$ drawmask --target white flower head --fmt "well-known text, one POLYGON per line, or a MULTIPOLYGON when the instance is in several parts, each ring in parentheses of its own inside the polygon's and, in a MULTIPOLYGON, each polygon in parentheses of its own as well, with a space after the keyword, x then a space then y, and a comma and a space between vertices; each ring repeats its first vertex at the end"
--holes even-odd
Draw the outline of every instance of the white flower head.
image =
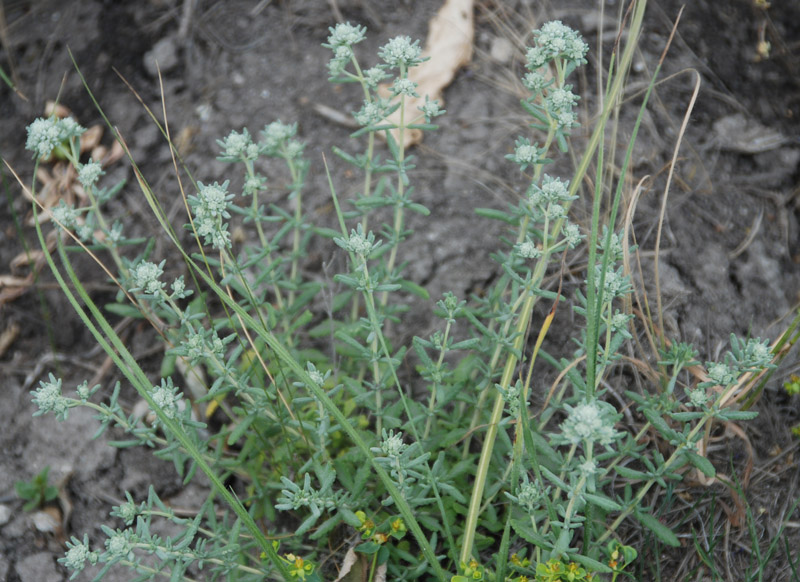
POLYGON ((297 132, 297 124, 288 124, 282 123, 279 119, 265 126, 261 133, 262 137, 260 144, 261 148, 267 155, 274 156, 278 155, 280 147, 287 141, 295 136, 297 132))
POLYGON ((178 387, 173 385, 171 378, 167 378, 161 380, 161 386, 153 386, 152 398, 156 406, 170 419, 174 419, 177 415, 179 411, 179 403, 183 397, 178 387))
POLYGON ((409 97, 418 97, 420 96, 416 93, 417 83, 408 78, 397 78, 391 88, 391 93, 397 96, 401 95, 409 97))
POLYGON ((565 240, 570 248, 575 248, 580 242, 584 236, 580 232, 580 230, 577 224, 570 222, 566 222, 563 227, 562 232, 565 240))
POLYGON ((388 41, 379 51, 379 56, 388 66, 398 68, 402 66, 407 68, 418 65, 422 62, 421 56, 421 49, 419 46, 419 41, 411 41, 410 37, 406 36, 398 36, 388 41))
POLYGON ((141 291, 147 295, 157 295, 164 289, 165 283, 159 280, 163 272, 163 267, 166 261, 162 261, 159 265, 149 261, 143 261, 131 269, 131 277, 132 285, 128 291, 141 291))
POLYGON ((596 400, 582 402, 574 407, 565 404, 568 411, 568 417, 561 425, 563 438, 570 444, 579 444, 586 440, 606 446, 611 444, 623 434, 613 430, 618 415, 611 404, 596 400))
POLYGON ((542 251, 537 246, 534 242, 529 239, 519 244, 515 245, 515 250, 517 254, 521 257, 525 259, 537 259, 542 256, 542 251))
POLYGON ((446 112, 440 109, 439 101, 435 100, 430 100, 428 96, 426 95, 424 104, 417 107, 423 114, 427 123, 430 123, 431 119, 438 116, 446 112))
POLYGON ((408 446, 408 445, 403 442, 403 438, 402 432, 395 433, 391 430, 387 432, 384 430, 380 448, 381 452, 387 457, 392 458, 398 458, 408 446))
POLYGON ((365 126, 375 125, 383 121, 387 115, 389 104, 388 100, 382 99, 376 99, 369 101, 365 101, 361 108, 358 112, 353 113, 353 117, 359 125, 365 126))
POLYGON ((372 252, 381 245, 381 241, 375 241, 374 233, 370 230, 366 235, 363 231, 362 225, 360 223, 356 229, 351 230, 351 234, 347 239, 341 238, 334 239, 334 242, 341 247, 353 253, 364 260, 370 256, 372 252))
POLYGON ((98 561, 99 557, 97 552, 91 551, 89 544, 88 535, 84 533, 84 537, 82 541, 73 536, 66 544, 68 548, 64 556, 58 560, 61 563, 67 568, 73 572, 69 580, 74 579, 84 568, 87 562, 94 566, 98 561))
POLYGON ((540 47, 547 59, 563 58, 576 64, 581 64, 585 62, 585 56, 588 51, 588 46, 577 32, 565 25, 560 21, 551 21, 543 25, 538 31, 534 31, 537 46, 540 47))
POLYGON ((77 225, 78 212, 76 210, 73 204, 66 204, 62 198, 57 206, 51 208, 50 213, 55 222, 66 229, 75 229, 77 225))
POLYGON ((362 42, 366 37, 366 28, 358 25, 353 25, 348 22, 344 23, 340 23, 333 27, 329 28, 330 35, 328 36, 327 43, 322 46, 333 49, 340 47, 351 47, 355 44, 362 42))
POLYGON ((108 557, 110 559, 123 559, 132 560, 134 557, 133 547, 138 541, 138 537, 130 530, 111 530, 106 526, 101 526, 102 530, 107 533, 108 537, 105 541, 108 557))
POLYGON ((101 164, 90 159, 87 163, 81 165, 78 174, 79 183, 86 189, 90 189, 96 183, 100 176, 104 174, 101 164))
POLYGON ((537 482, 531 482, 528 477, 527 472, 523 476, 523 481, 519 485, 516 492, 516 502, 529 513, 533 513, 541 504, 542 500, 546 496, 548 492, 547 488, 543 487, 537 482))
POLYGON ((254 143, 247 129, 244 127, 241 133, 233 131, 223 140, 216 140, 223 150, 221 158, 225 160, 238 161, 242 161, 247 160, 251 161, 257 159, 259 152, 258 145, 254 143))
POLYGON ((698 408, 702 408, 706 406, 708 402, 709 397, 705 389, 701 388, 697 388, 693 390, 687 390, 687 395, 689 399, 689 404, 693 407, 698 408))
POLYGON ((541 157, 544 153, 543 149, 538 147, 537 143, 531 144, 530 140, 526 138, 520 138, 516 141, 514 154, 511 154, 506 157, 521 166, 521 171, 524 171, 527 167, 544 161, 541 157))
POLYGON ((312 362, 307 362, 307 370, 308 374, 314 383, 317 387, 321 387, 325 381, 326 376, 321 373, 312 362))
POLYGON ((38 409, 34 414, 35 417, 49 412, 53 412, 58 420, 66 420, 69 407, 69 400, 62 395, 62 381, 59 377, 57 380, 51 372, 49 375, 49 381, 40 381, 37 390, 31 391, 33 403, 37 405, 38 409))
POLYGON ((709 380, 716 385, 723 386, 728 386, 734 384, 738 379, 737 372, 725 363, 718 363, 708 362, 707 364, 709 380))
POLYGON ((375 88, 383 81, 389 77, 384 70, 382 66, 375 66, 364 71, 364 76, 366 84, 370 87, 375 88))
POLYGON ((48 158, 56 148, 60 147, 65 141, 80 136, 85 130, 71 118, 58 119, 54 117, 36 119, 27 128, 28 136, 25 148, 35 153, 36 158, 48 158))

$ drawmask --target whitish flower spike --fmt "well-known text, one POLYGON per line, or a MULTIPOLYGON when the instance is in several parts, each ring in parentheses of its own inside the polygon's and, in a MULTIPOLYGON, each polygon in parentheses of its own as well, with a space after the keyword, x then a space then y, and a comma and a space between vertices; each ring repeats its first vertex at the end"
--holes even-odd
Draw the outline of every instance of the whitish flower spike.
POLYGON ((74 536, 66 544, 68 549, 64 556, 58 560, 61 563, 68 569, 72 571, 72 575, 70 576, 70 580, 74 579, 85 567, 87 562, 94 566, 98 561, 99 556, 97 552, 91 551, 89 546, 88 535, 84 534, 83 542, 74 536))
POLYGON ((109 561, 122 559, 131 560, 134 558, 133 548, 138 541, 138 537, 130 530, 112 530, 106 526, 101 526, 101 529, 109 536, 105 541, 105 545, 107 550, 105 558, 109 561))
POLYGON ((65 141, 75 137, 79 137, 85 130, 71 118, 60 119, 51 117, 35 119, 27 128, 28 136, 25 147, 34 153, 35 158, 48 158, 56 148, 62 145, 65 141))
POLYGON ((330 35, 328 37, 327 44, 323 44, 326 48, 351 47, 355 44, 362 42, 366 37, 366 28, 358 25, 353 25, 348 22, 338 24, 334 27, 329 28, 330 35))
POLYGON ((86 189, 90 189, 96 183, 100 176, 104 174, 100 163, 91 160, 80 167, 78 174, 78 178, 82 186, 86 189))
POLYGON ((158 265, 148 261, 142 261, 131 270, 131 275, 132 285, 128 291, 140 291, 147 295, 158 295, 163 289, 166 284, 158 279, 163 273, 164 260, 158 265))
POLYGON ((528 166, 543 162, 541 156, 545 153, 543 149, 538 147, 538 144, 531 144, 530 140, 526 138, 518 138, 516 142, 514 154, 505 156, 519 165, 523 172, 528 166))
POLYGON ((731 367, 724 363, 717 363, 707 362, 709 381, 716 385, 723 386, 733 385, 737 380, 738 376, 735 371, 731 367))
POLYGON ((543 25, 538 31, 534 31, 537 46, 541 48, 548 60, 556 58, 564 58, 577 64, 585 63, 585 56, 588 51, 588 47, 579 34, 559 21, 551 21, 543 25))
POLYGON ((519 256, 525 259, 538 259, 542 254, 541 250, 538 248, 534 242, 530 240, 527 240, 515 246, 515 250, 519 256))
POLYGON ((40 381, 39 386, 36 390, 31 391, 33 403, 37 405, 39 409, 32 416, 38 416, 49 412, 53 412, 58 420, 66 420, 68 414, 69 400, 62 395, 62 379, 56 379, 52 373, 49 376, 49 381, 40 381))
POLYGON ((380 450, 386 457, 393 458, 399 457, 408 446, 402 441, 402 432, 394 433, 391 429, 388 433, 384 432, 382 441, 380 446, 380 450))
POLYGON ((397 78, 391 88, 392 95, 401 95, 409 97, 420 97, 416 92, 417 84, 410 79, 406 78, 397 78))
POLYGON ((569 413, 567 418, 561 425, 562 435, 569 444, 579 444, 586 440, 606 446, 614 442, 621 434, 613 429, 617 413, 610 404, 596 400, 580 403, 574 407, 565 405, 569 413))
POLYGON ((380 246, 381 241, 375 242, 375 236, 371 231, 365 235, 361 223, 356 229, 352 230, 350 235, 347 239, 339 238, 333 240, 339 246, 359 256, 362 260, 368 258, 371 253, 380 246))
POLYGON ((440 109, 439 101, 435 100, 431 101, 427 95, 426 95, 424 104, 417 107, 423 114, 427 123, 430 123, 431 119, 438 116, 446 112, 440 109))
POLYGON ((253 142, 248 130, 245 127, 241 133, 233 131, 223 140, 216 140, 222 149, 222 154, 221 159, 225 160, 234 161, 247 160, 251 161, 257 159, 259 151, 258 145, 253 142))
POLYGON ((379 50, 379 56, 388 66, 397 68, 404 67, 408 68, 419 64, 423 61, 420 57, 421 53, 421 49, 419 46, 419 41, 411 41, 410 37, 406 36, 399 36, 392 39, 379 50))
POLYGON ((161 386, 153 386, 152 398, 159 409, 170 419, 174 419, 179 411, 179 403, 182 399, 182 395, 177 387, 173 385, 171 378, 167 378, 161 380, 161 386))
POLYGON ((52 218, 58 224, 64 228, 71 230, 76 228, 77 224, 78 213, 72 204, 65 204, 64 200, 60 200, 58 205, 50 209, 52 218))

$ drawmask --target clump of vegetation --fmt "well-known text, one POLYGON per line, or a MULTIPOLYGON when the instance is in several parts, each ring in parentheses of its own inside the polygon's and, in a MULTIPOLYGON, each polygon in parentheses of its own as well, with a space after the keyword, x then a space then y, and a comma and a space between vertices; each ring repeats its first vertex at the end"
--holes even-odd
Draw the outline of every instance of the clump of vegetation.
POLYGON ((31 123, 27 146, 39 161, 57 153, 74 167, 88 203, 81 207, 60 204, 50 215, 58 229, 57 253, 45 255, 62 289, 86 325, 152 412, 136 418, 119 403, 120 383, 110 393, 84 383, 69 397, 54 376, 32 392, 40 411, 64 419, 76 405, 93 408, 102 427, 126 432, 116 446, 150 446, 188 481, 200 470, 212 485, 211 495, 193 518, 179 517, 151 489, 147 499, 128 499, 111 513, 122 527, 103 526, 104 542, 73 538, 62 562, 76 575, 88 564, 102 564, 98 579, 116 564, 133 569, 141 579, 191 579, 202 570, 211 580, 332 579, 319 565, 343 539, 356 539, 342 569, 363 568, 363 580, 616 580, 638 557, 620 536, 620 525, 633 520, 667 546, 680 545, 675 532, 663 522, 648 492, 692 475, 711 480, 717 472, 705 451, 713 423, 743 421, 756 415, 735 404, 760 389, 761 375, 772 368, 795 338, 796 322, 772 347, 765 339, 733 337, 723 361, 700 364, 692 346, 658 336, 652 321, 636 321, 631 308, 631 251, 619 209, 636 131, 615 180, 605 173, 603 136, 620 98, 641 26, 644 3, 636 3, 624 50, 614 53, 604 103, 570 177, 545 172, 552 160, 569 154, 579 99, 569 78, 585 62, 588 48, 578 33, 556 20, 533 32, 522 83, 529 93, 521 107, 531 118, 531 135, 519 136, 509 157, 525 193, 506 208, 479 209, 477 220, 499 220, 508 228, 495 253, 501 275, 482 297, 462 298, 447 292, 432 306, 440 329, 401 346, 387 330, 403 318, 408 293, 429 300, 426 290, 406 278, 402 251, 408 213, 430 214, 413 196, 414 157, 405 148, 404 132, 434 130, 433 119, 444 112, 430 99, 416 111, 406 107, 408 98, 420 96, 409 72, 423 61, 418 43, 399 36, 380 48, 378 64, 366 67, 356 53, 366 29, 349 23, 334 26, 328 38, 331 81, 357 84, 364 95, 351 145, 334 152, 363 176, 363 186, 350 206, 341 205, 333 179, 328 181, 340 228, 333 230, 313 225, 303 206, 309 164, 296 125, 273 121, 256 135, 245 128, 220 140, 220 157, 244 176, 242 192, 231 192, 229 180, 194 184, 185 199, 191 246, 172 227, 144 177, 137 172, 142 192, 175 249, 172 257, 153 257, 153 247, 127 239, 123 223, 104 216, 104 206, 121 188, 100 186, 103 170, 98 162, 80 159, 81 126, 68 118, 43 118, 31 123), (558 273, 567 253, 585 253, 584 284, 575 296, 574 351, 555 357, 542 348, 563 294, 545 283, 546 274, 558 273), (648 327, 659 359, 651 387, 620 392, 635 425, 623 423, 621 401, 610 398, 609 379, 637 325, 648 327), (168 346, 164 377, 153 379, 144 372, 108 321, 111 313, 148 320, 168 346), (118 303, 104 310, 95 302, 73 270, 68 241, 88 251, 104 248, 115 267, 103 267, 119 287, 118 303), (315 236, 340 249, 348 267, 326 283, 304 276, 308 245, 315 236), (579 196, 593 197, 591 223, 583 226, 570 219, 570 207, 579 196), (159 519, 178 524, 181 534, 162 539, 151 526, 159 519), (262 174, 264 157, 280 161, 286 170, 274 177, 262 174), (264 205, 267 190, 284 189, 286 205, 264 205), (540 366, 552 368, 558 379, 549 388, 538 381, 540 366), (411 379, 398 368, 411 353, 418 364, 411 379), (252 235, 233 241, 233 221, 249 228, 252 235), (245 495, 236 495, 224 483, 233 477, 244 484, 245 495), (598 170, 593 192, 586 189, 586 174, 593 163, 598 170), (542 322, 533 317, 540 301, 550 307, 542 322), (541 409, 530 404, 534 391, 547 396, 541 409), (187 276, 165 277, 181 261, 187 276), (378 91, 381 83, 390 87, 390 98, 378 91))

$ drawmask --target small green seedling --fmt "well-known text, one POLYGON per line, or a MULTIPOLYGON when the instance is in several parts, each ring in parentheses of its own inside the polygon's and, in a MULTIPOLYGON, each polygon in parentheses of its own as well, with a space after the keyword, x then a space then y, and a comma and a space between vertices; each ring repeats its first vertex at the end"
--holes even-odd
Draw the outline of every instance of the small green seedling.
POLYGON ((23 507, 24 511, 32 511, 42 507, 47 503, 55 499, 58 494, 58 488, 48 483, 48 474, 51 467, 47 466, 38 474, 29 481, 19 481, 15 483, 15 490, 19 498, 26 501, 23 507))

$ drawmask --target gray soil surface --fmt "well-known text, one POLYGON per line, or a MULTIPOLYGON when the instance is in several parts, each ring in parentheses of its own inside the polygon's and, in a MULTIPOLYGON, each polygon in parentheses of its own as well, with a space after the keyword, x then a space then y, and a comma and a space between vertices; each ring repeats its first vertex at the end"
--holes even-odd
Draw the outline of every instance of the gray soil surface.
MULTIPOLYGON (((424 39, 438 0, 371 0, 195 1, 189 18, 178 0, 123 2, 95 0, 5 0, 0 67, 14 73, 26 101, 0 84, 0 155, 30 184, 32 168, 30 153, 24 150, 25 128, 57 96, 85 127, 103 122, 71 64, 68 48, 100 105, 126 141, 140 169, 180 229, 183 209, 168 147, 140 101, 122 81, 123 77, 160 120, 162 93, 171 132, 194 179, 205 183, 230 179, 235 192, 238 171, 217 160, 217 140, 245 126, 254 134, 271 121, 297 122, 311 165, 306 211, 321 225, 335 224, 321 158, 327 156, 342 200, 360 184, 331 152, 332 145, 345 146, 351 130, 316 112, 319 104, 347 113, 359 108, 357 91, 327 83, 328 50, 320 46, 337 17, 367 25, 370 37, 358 53, 366 60, 388 39, 399 34, 424 39), (154 75, 153 58, 159 62, 164 84, 154 75)), ((664 218, 659 271, 667 336, 694 343, 704 361, 725 351, 729 334, 776 338, 789 322, 800 295, 800 3, 776 1, 766 10, 751 0, 696 0, 687 6, 639 136, 632 174, 635 182, 648 175, 633 223, 642 258, 641 284, 654 296, 654 248, 669 164, 696 83, 700 92, 682 142, 664 218), (769 58, 758 58, 759 39, 771 42, 769 58)), ((52 371, 69 387, 97 375, 106 390, 119 379, 73 312, 45 267, 37 284, 21 296, 0 304, 0 334, 16 325, 20 331, 0 359, 0 582, 65 581, 65 570, 55 562, 70 534, 100 539, 99 525, 112 522, 107 511, 128 492, 142 498, 151 484, 176 507, 192 509, 202 496, 203 483, 182 487, 180 478, 146 451, 113 449, 105 444, 112 434, 91 441, 97 423, 85 409, 72 411, 67 423, 33 415, 29 392, 52 371), (14 482, 30 478, 47 466, 61 489, 62 523, 39 524, 14 496, 14 482)), ((522 69, 518 37, 545 20, 559 18, 583 32, 593 50, 584 76, 576 77, 584 120, 597 103, 595 84, 597 34, 603 34, 606 60, 614 39, 618 2, 607 1, 602 22, 596 2, 576 0, 549 2, 477 0, 475 55, 444 95, 448 112, 414 152, 418 159, 416 197, 432 214, 409 219, 415 234, 403 249, 409 278, 430 289, 431 304, 415 303, 397 334, 425 336, 433 301, 449 290, 461 297, 480 292, 498 273, 490 255, 497 250, 502 229, 475 216, 474 207, 506 208, 523 186, 518 172, 504 158, 527 123, 512 82, 522 69)), ((755 470, 745 497, 756 517, 756 533, 768 542, 798 492, 798 440, 789 430, 800 421, 800 410, 780 386, 798 367, 794 354, 773 378, 759 404, 760 418, 746 428, 755 452, 755 470)), ((659 59, 681 4, 676 0, 652 1, 630 82, 629 107, 621 112, 620 132, 630 134, 642 91, 659 59)), ((15 273, 10 262, 27 246, 38 247, 33 228, 16 229, 31 210, 4 166, 0 214, 0 276, 15 273)), ((129 179, 113 210, 136 235, 156 237, 154 256, 167 258, 169 249, 136 186, 129 163, 121 161, 105 177, 129 179)), ((140 360, 155 376, 162 356, 148 329, 133 326, 123 332, 140 360)), ((737 581, 748 558, 750 531, 734 527, 728 535, 726 560, 737 581)), ((718 505, 713 519, 681 518, 687 548, 693 548, 690 532, 710 523, 724 531, 727 516, 718 505)), ((99 297, 113 300, 113 291, 88 261, 80 264, 99 297)), ((764 580, 791 579, 785 550, 780 550, 764 580)), ((314 246, 308 269, 317 271, 337 254, 333 246, 314 246)), ((683 553, 664 557, 664 578, 688 572, 683 553)), ((719 462, 725 467, 743 444, 729 437, 719 462)), ((575 257, 575 277, 565 280, 567 295, 579 284, 581 257, 575 257)), ((789 538, 795 562, 800 544, 796 528, 789 538)), ((576 218, 585 221, 590 204, 576 204, 576 218)), ((577 130, 572 143, 578 152, 587 135, 577 130)), ((110 573, 108 580, 127 580, 128 572, 110 573)), ((553 333, 554 346, 567 340, 553 333)))

